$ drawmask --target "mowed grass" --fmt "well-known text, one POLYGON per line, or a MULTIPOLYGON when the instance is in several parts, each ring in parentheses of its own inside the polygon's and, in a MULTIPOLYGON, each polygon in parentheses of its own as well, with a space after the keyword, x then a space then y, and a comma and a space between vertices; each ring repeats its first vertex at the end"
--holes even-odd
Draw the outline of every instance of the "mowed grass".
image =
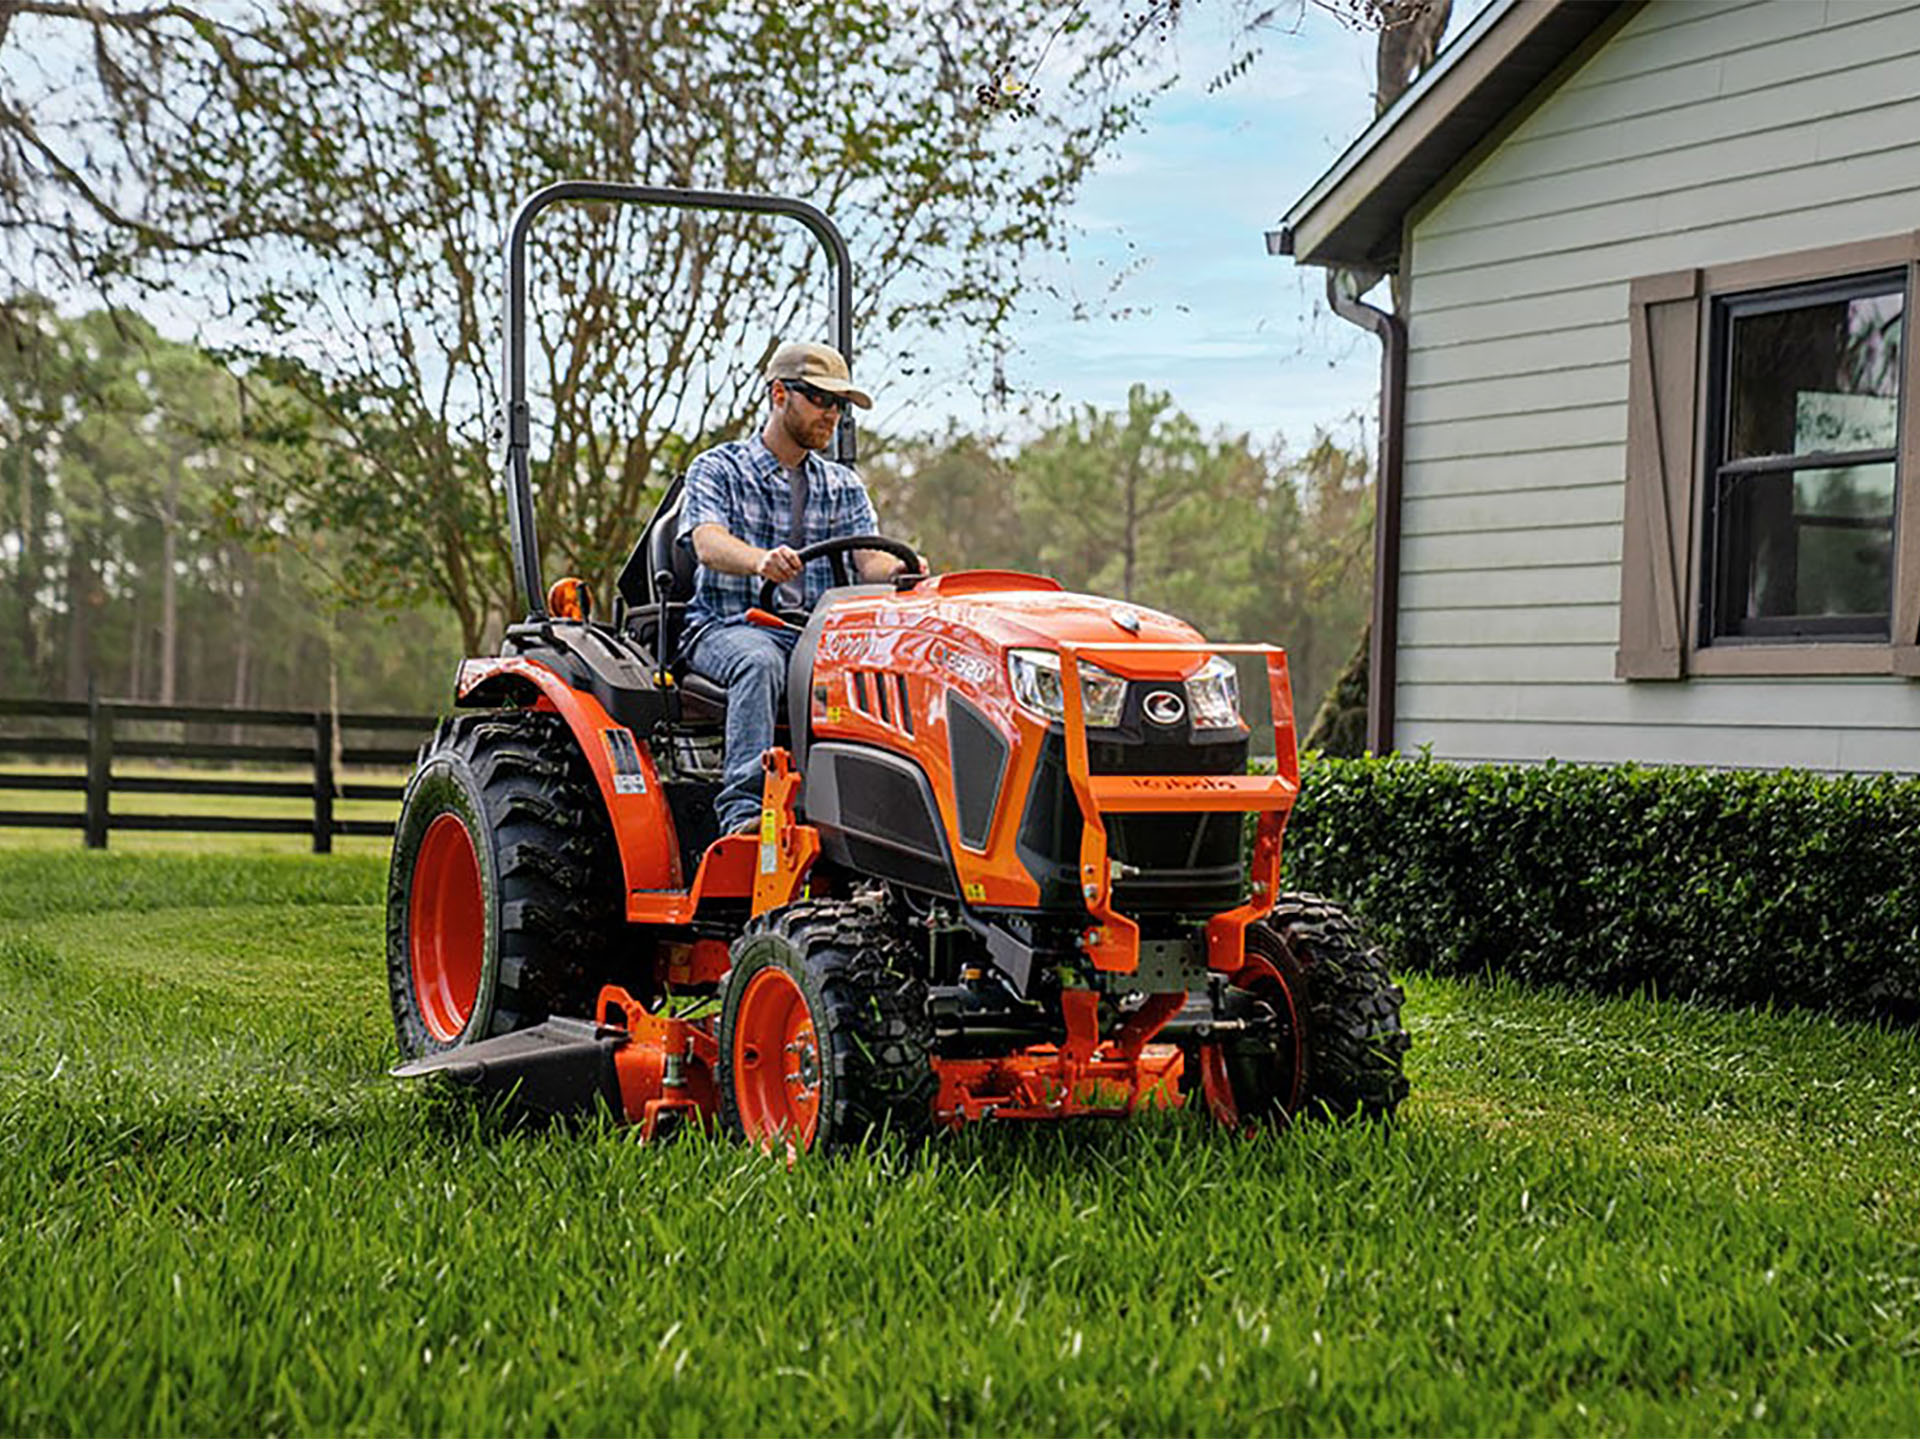
POLYGON ((0 870, 0 1433, 689 1433, 1914 1433, 1920 1426, 1920 1044, 1909 1034, 1644 1001, 1604 1003, 1501 986, 1408 981, 1413 1097, 1393 1129, 1306 1127, 1249 1142, 1216 1134, 1197 1116, 950 1135, 924 1148, 786 1165, 697 1134, 649 1149, 613 1126, 518 1131, 451 1098, 389 1081, 378 857, 147 856, 4 850, 0 870))

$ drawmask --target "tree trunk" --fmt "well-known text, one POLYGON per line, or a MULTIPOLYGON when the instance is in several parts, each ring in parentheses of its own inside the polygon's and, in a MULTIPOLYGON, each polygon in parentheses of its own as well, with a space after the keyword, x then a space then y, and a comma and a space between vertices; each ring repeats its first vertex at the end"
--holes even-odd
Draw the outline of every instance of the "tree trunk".
POLYGON ((92 561, 91 534, 80 532, 71 536, 66 566, 67 630, 64 671, 64 695, 71 700, 85 700, 92 666, 93 624, 96 605, 96 581, 92 561))
POLYGON ((15 578, 15 613, 23 660, 34 687, 44 693, 48 678, 41 673, 42 660, 38 625, 39 619, 38 594, 43 556, 38 510, 35 504, 36 445, 23 435, 15 453, 19 484, 19 507, 21 530, 21 548, 15 578))
POLYGON ((178 635, 177 616, 177 581, 176 577, 179 509, 181 482, 181 459, 176 449, 171 458, 170 470, 163 503, 162 526, 159 702, 164 705, 176 704, 178 635))
POLYGON ((1376 116, 1392 107, 1413 82, 1433 62, 1450 19, 1452 0, 1387 0, 1380 12, 1381 27, 1376 48, 1376 116))
MULTIPOLYGON (((252 636, 252 622, 251 587, 253 560, 251 553, 243 546, 234 546, 231 552, 231 567, 234 578, 233 690, 231 704, 242 709, 250 703, 252 636)), ((231 729, 229 743, 240 743, 242 727, 236 722, 231 729)))
POLYGON ((1368 722, 1369 653, 1371 624, 1363 627, 1355 650, 1327 692, 1302 744, 1302 749, 1316 751, 1331 757, 1358 758, 1366 753, 1368 722))
POLYGON ((124 694, 127 699, 137 700, 143 698, 145 676, 143 663, 146 637, 143 597, 137 587, 132 600, 129 630, 127 675, 124 694))

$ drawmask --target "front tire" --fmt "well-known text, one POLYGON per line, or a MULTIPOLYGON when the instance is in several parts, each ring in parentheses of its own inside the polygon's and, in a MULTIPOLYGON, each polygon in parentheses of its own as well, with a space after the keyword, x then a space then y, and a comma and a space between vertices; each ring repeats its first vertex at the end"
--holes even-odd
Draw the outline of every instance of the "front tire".
POLYGON ((1410 1042, 1401 1020, 1404 992, 1391 978, 1383 957, 1341 907, 1316 895, 1281 894, 1268 919, 1247 929, 1247 967, 1234 977, 1233 995, 1243 1008, 1270 1013, 1273 1023, 1258 1036, 1201 1047, 1201 1069, 1209 1104, 1217 1119, 1242 1128, 1283 1125, 1295 1114, 1328 1119, 1390 1119, 1409 1091, 1403 1061, 1410 1042))
POLYGON ((620 883, 610 826, 590 771, 562 718, 545 712, 508 711, 460 716, 444 721, 423 750, 397 822, 389 876, 387 922, 389 995, 400 1053, 406 1060, 537 1024, 551 1014, 587 1015, 618 935, 620 883))
POLYGON ((882 905, 872 898, 848 902, 806 901, 760 917, 734 945, 720 1016, 718 1084, 723 1121, 731 1133, 763 1148, 844 1150, 885 1132, 915 1138, 930 1127, 936 1079, 930 1060, 933 1036, 924 983, 892 966, 901 942, 882 905))

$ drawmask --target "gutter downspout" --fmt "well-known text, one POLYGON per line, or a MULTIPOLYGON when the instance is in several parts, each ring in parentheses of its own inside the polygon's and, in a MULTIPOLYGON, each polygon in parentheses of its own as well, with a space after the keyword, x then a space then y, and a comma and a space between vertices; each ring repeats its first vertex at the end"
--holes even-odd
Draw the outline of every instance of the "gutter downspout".
POLYGON ((1329 305, 1339 317, 1378 336, 1382 347, 1379 424, 1379 461, 1374 538, 1374 586, 1369 658, 1367 748, 1375 756, 1386 756, 1394 751, 1398 602, 1403 475, 1407 337, 1403 320, 1357 298, 1378 282, 1384 272, 1328 269, 1327 294, 1329 305))

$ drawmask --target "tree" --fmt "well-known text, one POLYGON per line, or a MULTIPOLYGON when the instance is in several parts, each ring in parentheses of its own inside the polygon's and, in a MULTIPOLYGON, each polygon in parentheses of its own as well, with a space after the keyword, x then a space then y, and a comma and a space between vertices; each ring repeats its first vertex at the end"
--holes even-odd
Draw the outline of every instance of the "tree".
POLYGON ((65 336, 51 306, 35 296, 0 310, 0 532, 14 542, 0 550, 8 569, 8 623, 0 629, 0 675, 25 677, 29 689, 41 689, 43 658, 47 645, 42 604, 54 504, 49 475, 50 449, 61 418, 58 385, 46 381, 70 367, 65 336))
MULTIPOLYGON (((260 436, 308 443, 316 463, 262 469, 237 513, 275 536, 328 537, 328 564, 356 603, 448 605, 470 649, 517 609, 489 434, 499 293, 495 247, 514 202, 546 181, 579 174, 800 194, 844 218, 856 248, 864 365, 906 377, 995 344, 1011 317, 1024 260, 1060 240, 1061 210, 1106 143, 1141 116, 1151 90, 1128 86, 1180 9, 1172 0, 1125 8, 987 0, 811 9, 694 0, 538 5, 496 0, 377 0, 347 7, 300 0, 249 8, 180 5, 109 9, 78 0, 0 0, 0 231, 78 274, 173 282, 248 338, 229 349, 259 390, 247 413, 260 436), (62 34, 76 90, 20 64, 30 27, 62 34)), ((542 221, 535 260, 540 534, 557 567, 605 578, 671 471, 693 447, 747 424, 760 400, 753 375, 773 338, 826 330, 820 268, 802 239, 756 219, 644 216, 581 208, 542 221)), ((1381 0, 1339 0, 1334 8, 1366 16, 1381 0)))
POLYGON ((28 691, 59 691, 78 699, 96 676, 125 694, 177 699, 183 630, 183 579, 189 557, 217 548, 216 493, 232 480, 239 457, 229 446, 236 392, 233 380, 194 348, 164 342, 138 318, 101 311, 67 321, 36 297, 24 297, 0 306, 0 427, 20 442, 8 450, 14 471, 6 505, 0 505, 0 536, 7 538, 19 644, 7 667, 28 691))
MULTIPOLYGON (((255 226, 214 227, 198 252, 200 294, 230 301, 257 372, 298 398, 298 412, 261 418, 335 453, 322 482, 261 497, 300 531, 328 530, 350 547, 342 569, 360 598, 397 602, 430 596, 454 609, 470 647, 516 608, 488 433, 500 304, 497 245, 514 203, 546 182, 578 175, 797 194, 841 217, 855 246, 865 364, 911 376, 936 349, 954 363, 1011 318, 1023 259, 1058 240, 1060 211, 1104 144, 1134 120, 1148 96, 1124 90, 1140 22, 1104 8, 973 0, 933 7, 901 3, 813 10, 689 0, 627 5, 388 0, 348 7, 293 0, 223 27, 168 8, 143 30, 135 97, 110 137, 138 159, 142 194, 214 197, 255 226), (1017 83, 1046 52, 1046 105, 1017 83), (193 123, 156 146, 157 127, 189 105, 193 123), (999 77, 985 104, 979 77, 999 77)), ((538 517, 543 543, 562 569, 607 576, 669 473, 690 447, 743 426, 761 401, 754 373, 776 337, 826 333, 825 277, 804 236, 755 218, 645 215, 584 208, 550 215, 537 229, 535 379, 541 416, 538 517)), ((90 7, 0 1, 96 28, 90 7)), ((156 231, 137 228, 115 259, 132 266, 156 231)))
POLYGON ((1051 574, 1071 588, 1120 597, 1180 615, 1216 639, 1271 641, 1288 648, 1298 713, 1310 716, 1366 617, 1370 576, 1372 508, 1370 463, 1322 434, 1297 458, 1280 449, 1256 450, 1242 436, 1207 435, 1166 396, 1134 385, 1125 412, 1082 410, 1057 418, 1015 452, 962 433, 892 445, 865 475, 889 530, 904 534, 943 568, 1020 568, 1051 574))
POLYGON ((1244 438, 1208 440, 1193 420, 1175 408, 1170 397, 1137 384, 1130 388, 1126 412, 1103 412, 1087 407, 1050 428, 1022 450, 1014 463, 1020 518, 1042 569, 1075 587, 1177 612, 1203 628, 1221 632, 1251 601, 1256 512, 1270 474, 1244 438))
POLYGON ((995 438, 967 433, 951 426, 942 438, 889 443, 862 467, 862 477, 887 532, 912 542, 936 570, 1037 567, 1039 558, 1032 531, 1019 512, 1014 472, 995 438))
POLYGON ((105 295, 118 283, 156 284, 155 262, 228 254, 267 234, 297 234, 325 244, 333 227, 275 187, 273 173, 252 166, 232 126, 207 129, 211 105, 246 111, 257 78, 281 64, 272 12, 234 0, 205 6, 169 0, 117 5, 95 0, 0 0, 0 235, 16 275, 53 288, 81 286, 105 295), (218 135, 225 151, 204 169, 204 143, 218 135), (158 160, 178 157, 170 173, 162 176, 158 160), (189 73, 201 76, 200 85, 179 83, 189 73))
POLYGON ((381 617, 335 612, 321 598, 311 552, 325 552, 330 537, 312 537, 301 554, 255 525, 253 547, 240 543, 238 520, 261 468, 297 464, 304 458, 241 437, 240 388, 234 376, 199 349, 163 340, 137 317, 100 311, 64 319, 42 298, 0 301, 0 586, 11 612, 0 629, 0 694, 85 696, 90 680, 111 696, 206 703, 308 705, 326 702, 335 655, 352 657, 340 679, 344 704, 366 708, 431 708, 441 703, 455 642, 443 615, 411 615, 389 628, 381 617))
MULTIPOLYGON (((1364 636, 1370 604, 1373 512, 1372 472, 1366 454, 1343 448, 1322 431, 1304 454, 1285 468, 1289 480, 1284 493, 1293 498, 1297 512, 1270 530, 1260 560, 1261 597, 1271 607, 1264 625, 1257 616, 1248 616, 1245 633, 1286 645, 1299 716, 1317 718, 1324 698, 1334 696, 1343 661, 1357 636, 1364 636)), ((1364 743, 1364 703, 1360 714, 1364 743)))

